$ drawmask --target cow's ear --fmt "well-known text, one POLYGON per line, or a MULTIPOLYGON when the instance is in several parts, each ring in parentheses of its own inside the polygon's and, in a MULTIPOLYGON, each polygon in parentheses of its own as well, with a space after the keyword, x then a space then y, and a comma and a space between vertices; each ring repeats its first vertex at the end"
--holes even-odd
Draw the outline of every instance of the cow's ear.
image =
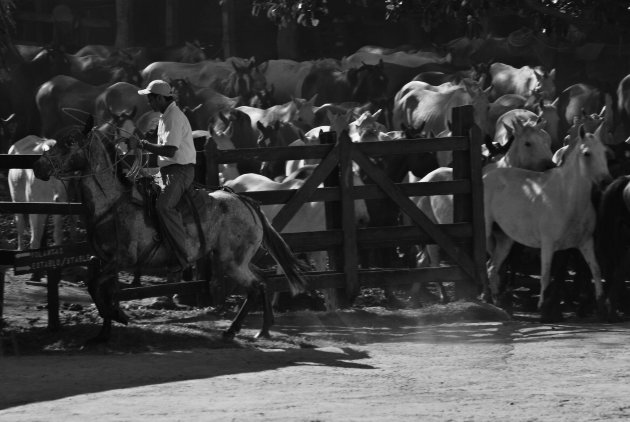
POLYGON ((555 68, 553 69, 549 72, 549 78, 553 80, 555 80, 556 73, 556 69, 555 68))
POLYGON ((311 106, 314 105, 318 96, 317 92, 316 94, 314 94, 312 98, 309 100, 308 101, 308 102, 311 106))

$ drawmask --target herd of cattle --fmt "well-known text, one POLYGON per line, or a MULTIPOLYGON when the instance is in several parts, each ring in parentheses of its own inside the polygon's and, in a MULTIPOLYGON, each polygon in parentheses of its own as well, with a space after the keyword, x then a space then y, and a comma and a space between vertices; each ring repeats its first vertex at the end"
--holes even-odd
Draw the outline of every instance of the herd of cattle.
MULTIPOLYGON (((484 175, 498 168, 517 168, 544 173, 565 165, 575 150, 596 151, 585 143, 601 142, 605 146, 608 170, 613 177, 627 174, 625 141, 630 135, 630 75, 617 82, 618 90, 612 93, 585 83, 556 87, 556 69, 542 66, 515 66, 519 61, 476 63, 465 66, 453 64, 453 52, 423 52, 367 46, 342 59, 324 59, 299 62, 281 59, 259 63, 253 58, 207 59, 199 44, 187 43, 179 48, 156 50, 144 48, 119 49, 100 45, 86 46, 72 55, 53 47, 41 48, 18 46, 19 55, 9 59, 0 76, 0 153, 18 154, 41 153, 47 144, 84 120, 86 115, 94 115, 96 125, 134 123, 134 133, 146 133, 155 126, 157 116, 137 91, 156 78, 171 82, 177 102, 189 119, 196 136, 212 137, 219 149, 318 144, 320 132, 347 130, 354 142, 450 136, 451 113, 454 107, 472 104, 475 122, 485 138, 483 149, 484 175)), ((238 190, 299 188, 303 181, 296 171, 312 168, 314 162, 264 162, 249 161, 223 167, 223 181, 238 190)), ((450 153, 437 153, 423 156, 385 159, 380 163, 394 182, 416 182, 451 180, 450 153)), ((30 170, 10 170, 9 181, 14 201, 64 200, 64 186, 39 187, 30 170)), ((357 205, 357 220, 374 225, 394 225, 403 220, 394 206, 382 207, 374 201, 357 205)), ((415 198, 418 205, 432 221, 439 223, 452 223, 452 198, 445 196, 415 198)), ((284 231, 304 231, 297 222, 306 222, 314 230, 325 227, 322 203, 312 203, 284 231)), ((567 247, 583 248, 583 242, 592 242, 593 230, 583 230, 567 243, 564 238, 539 241, 537 247, 553 251, 567 247)), ((419 256, 418 262, 430 261, 437 266, 440 261, 438 247, 429 245, 419 256)), ((392 249, 371 264, 383 266, 398 253, 392 249)), ((318 267, 326 267, 325 255, 311 257, 318 267)), ((32 232, 31 247, 38 247, 42 235, 32 232)), ((543 277, 548 280, 548 257, 542 261, 543 277)), ((496 238, 491 226, 488 241, 493 246, 496 238)), ((591 220, 578 219, 586 228, 591 220)), ((491 268, 491 278, 496 278, 496 268, 491 268)), ((269 206, 267 213, 278 212, 269 206)), ((33 228, 41 223, 31 220, 33 228)), ((355 183, 362 183, 360 173, 355 183)))

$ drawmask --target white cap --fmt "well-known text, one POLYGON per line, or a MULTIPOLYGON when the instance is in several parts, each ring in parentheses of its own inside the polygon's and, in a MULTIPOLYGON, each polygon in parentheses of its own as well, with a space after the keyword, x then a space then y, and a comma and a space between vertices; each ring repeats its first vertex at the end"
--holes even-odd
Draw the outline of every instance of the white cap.
POLYGON ((138 91, 138 94, 145 95, 151 93, 160 95, 165 96, 172 96, 172 90, 170 85, 168 82, 161 80, 152 80, 146 88, 138 91))

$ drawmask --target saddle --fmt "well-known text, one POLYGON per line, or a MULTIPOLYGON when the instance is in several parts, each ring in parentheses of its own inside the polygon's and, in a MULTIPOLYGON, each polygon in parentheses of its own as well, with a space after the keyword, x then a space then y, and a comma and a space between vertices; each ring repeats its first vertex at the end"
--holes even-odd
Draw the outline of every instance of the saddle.
MULTIPOLYGON (((145 218, 153 223, 158 230, 161 239, 163 237, 161 225, 158 216, 156 205, 157 200, 162 191, 161 187, 155 181, 152 177, 143 177, 137 179, 135 183, 136 189, 140 196, 140 198, 134 196, 135 202, 142 205, 145 218)), ((193 222, 197 224, 198 231, 201 232, 201 223, 198 210, 203 208, 206 204, 207 196, 207 190, 198 188, 192 186, 186 190, 176 207, 182 216, 183 221, 185 225, 193 222)))

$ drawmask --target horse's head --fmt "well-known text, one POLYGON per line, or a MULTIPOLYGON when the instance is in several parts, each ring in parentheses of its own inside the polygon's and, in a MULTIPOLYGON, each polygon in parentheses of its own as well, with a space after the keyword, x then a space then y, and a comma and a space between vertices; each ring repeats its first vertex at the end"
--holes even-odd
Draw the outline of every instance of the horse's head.
POLYGON ((541 98, 549 100, 554 100, 556 92, 555 79, 555 69, 553 69, 549 72, 548 72, 540 67, 533 68, 533 71, 536 79, 534 87, 531 92, 541 96, 541 98))
POLYGON ((255 62, 253 57, 244 64, 239 64, 234 61, 232 62, 233 70, 228 80, 226 81, 227 87, 225 94, 229 96, 240 96, 248 99, 252 97, 257 93, 266 89, 267 87, 265 74, 260 71, 255 62))
POLYGON ((70 69, 71 65, 69 57, 66 54, 59 46, 52 45, 44 47, 31 61, 30 71, 34 73, 32 76, 37 78, 37 82, 41 83, 55 75, 62 74, 70 74, 70 69))
POLYGON ((506 155, 506 159, 510 160, 510 166, 517 167, 537 171, 543 171, 555 167, 555 163, 552 161, 551 140, 551 136, 544 130, 547 122, 541 117, 523 122, 519 119, 515 120, 512 136, 514 137, 503 147, 507 146, 506 155))
POLYGON ((111 70, 112 77, 111 80, 113 82, 126 82, 137 86, 141 86, 142 82, 142 77, 140 72, 136 66, 132 63, 121 62, 117 65, 112 67, 111 70))
POLYGON ((483 89, 479 82, 465 77, 459 84, 470 98, 470 103, 473 107, 474 113, 474 118, 476 125, 480 127, 484 133, 487 129, 487 125, 490 106, 489 95, 492 87, 491 86, 485 89, 483 89))
POLYGON ((88 122, 84 128, 74 126, 70 126, 59 132, 57 141, 53 144, 43 147, 43 153, 39 159, 33 164, 33 172, 36 178, 46 181, 53 177, 62 178, 78 171, 84 170, 89 164, 88 159, 89 155, 86 151, 86 140, 90 136, 87 126, 92 125, 93 120, 88 122))
POLYGON ((595 133, 588 133, 583 124, 578 130, 578 140, 573 152, 579 159, 579 172, 584 175, 590 178, 593 183, 597 185, 603 182, 608 182, 611 178, 608 166, 608 151, 602 139, 606 130, 603 124, 596 129, 595 133))
POLYGON ((173 79, 170 79, 169 82, 172 87, 174 97, 178 106, 183 109, 186 107, 190 108, 194 108, 199 102, 199 100, 192 85, 187 78, 177 78, 173 79))
POLYGON ((355 140, 363 142, 365 141, 378 140, 379 133, 387 131, 386 127, 378 121, 379 116, 383 111, 380 109, 373 114, 369 111, 364 112, 353 122, 349 125, 355 127, 357 136, 359 137, 355 140))
POLYGON ((246 105, 262 109, 266 109, 274 105, 273 94, 273 86, 270 88, 266 88, 256 92, 254 92, 246 105))
POLYGON ((312 128, 316 117, 315 112, 315 103, 317 99, 317 93, 311 99, 307 100, 299 98, 293 98, 291 106, 295 109, 291 119, 293 122, 303 128, 312 128))
POLYGON ((382 59, 375 65, 364 64, 360 67, 356 69, 349 69, 347 74, 348 80, 352 89, 351 100, 361 102, 381 102, 387 95, 388 78, 384 71, 384 65, 382 59))
MULTIPOLYGON (((304 137, 303 131, 292 123, 276 121, 276 122, 267 126, 257 121, 257 126, 261 134, 258 140, 258 147, 281 147, 288 146, 295 141, 304 137)), ((273 180, 277 177, 285 174, 286 160, 276 160, 274 161, 266 161, 262 163, 260 170, 261 174, 273 180)))

